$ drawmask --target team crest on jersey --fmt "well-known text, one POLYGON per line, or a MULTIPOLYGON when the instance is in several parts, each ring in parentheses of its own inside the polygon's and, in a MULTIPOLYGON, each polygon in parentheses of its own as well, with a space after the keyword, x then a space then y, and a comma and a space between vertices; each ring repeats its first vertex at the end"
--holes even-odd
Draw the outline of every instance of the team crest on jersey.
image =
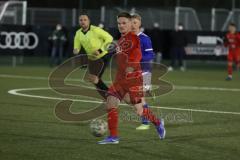
POLYGON ((123 39, 119 40, 118 45, 118 47, 117 47, 120 52, 125 52, 132 48, 132 42, 129 40, 124 39, 126 38, 121 38, 123 39))

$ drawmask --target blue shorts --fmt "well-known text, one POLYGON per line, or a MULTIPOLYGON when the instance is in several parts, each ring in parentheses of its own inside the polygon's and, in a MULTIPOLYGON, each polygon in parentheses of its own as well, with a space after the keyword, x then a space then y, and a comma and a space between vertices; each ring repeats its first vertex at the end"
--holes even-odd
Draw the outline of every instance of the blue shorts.
POLYGON ((142 60, 141 64, 141 68, 143 72, 151 72, 152 70, 152 61, 145 61, 143 62, 142 60))

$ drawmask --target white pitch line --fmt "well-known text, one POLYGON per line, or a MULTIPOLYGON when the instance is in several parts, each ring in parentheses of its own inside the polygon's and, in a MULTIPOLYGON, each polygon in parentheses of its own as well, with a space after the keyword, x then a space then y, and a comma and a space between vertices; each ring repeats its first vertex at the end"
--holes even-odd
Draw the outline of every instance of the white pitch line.
POLYGON ((217 91, 229 91, 236 92, 240 92, 240 89, 238 88, 225 88, 211 87, 204 87, 190 86, 175 86, 175 89, 184 90, 206 90, 210 91, 208 90, 217 91))
POLYGON ((103 103, 100 101, 84 100, 78 99, 66 98, 56 97, 42 96, 38 95, 34 95, 23 93, 18 93, 21 91, 32 91, 36 90, 34 91, 39 90, 50 90, 50 88, 44 87, 40 88, 25 88, 17 89, 9 90, 8 93, 14 95, 27 97, 34 98, 46 99, 55 100, 70 100, 79 102, 94 103, 103 103))
POLYGON ((33 76, 29 76, 15 75, 1 74, 0 73, 0 77, 3 78, 8 78, 21 79, 25 79, 40 80, 48 80, 48 78, 46 77, 33 76))
MULTIPOLYGON (((28 94, 23 93, 19 93, 19 92, 24 91, 29 91, 44 90, 50 90, 51 88, 46 87, 43 87, 39 88, 25 88, 17 89, 9 90, 8 93, 14 95, 27 97, 34 98, 48 99, 55 100, 65 100, 80 101, 77 99, 67 98, 55 97, 43 96, 28 94)), ((77 95, 79 96, 88 98, 96 100, 99 100, 96 98, 89 97, 82 95, 77 95)), ((84 102, 84 100, 81 100, 81 102, 84 102)), ((92 101, 95 102, 100 102, 98 101, 92 101)), ((86 101, 87 102, 90 100, 86 101)))
MULTIPOLYGON (((240 92, 240 88, 224 88, 214 87, 210 87, 202 86, 204 87, 194 86, 186 86, 174 85, 174 89, 179 90, 201 90, 205 91, 203 90, 210 91, 221 91, 236 92, 240 92)), ((44 77, 30 76, 13 75, 4 74, 0 74, 0 77, 3 78, 13 78, 24 79, 41 80, 48 80, 48 77, 44 77)), ((67 79, 68 81, 83 82, 83 80, 74 78, 71 78, 67 79)), ((106 82, 108 82, 107 80, 106 82)))
MULTIPOLYGON (((34 95, 23 93, 19 93, 20 91, 24 91, 41 90, 47 90, 51 88, 23 88, 21 89, 17 89, 9 90, 8 93, 14 95, 27 97, 34 98, 46 99, 57 100, 70 100, 80 102, 88 103, 101 104, 102 102, 103 101, 89 100, 75 99, 69 98, 51 97, 46 96, 34 95)), ((240 115, 240 112, 233 112, 223 111, 205 110, 194 109, 184 108, 167 107, 151 106, 152 108, 156 108, 170 110, 187 111, 194 112, 209 113, 222 114, 239 115, 240 115)), ((120 104, 126 106, 128 105, 126 104, 120 104)))

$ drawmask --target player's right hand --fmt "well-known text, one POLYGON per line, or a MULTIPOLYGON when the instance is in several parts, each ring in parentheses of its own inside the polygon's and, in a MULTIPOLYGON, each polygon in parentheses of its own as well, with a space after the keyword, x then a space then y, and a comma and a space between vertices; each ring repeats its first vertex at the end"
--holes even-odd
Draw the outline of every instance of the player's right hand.
POLYGON ((94 53, 95 56, 97 56, 102 53, 99 52, 99 50, 96 50, 94 53))
POLYGON ((78 53, 79 55, 79 49, 74 49, 73 52, 73 54, 77 55, 78 53))

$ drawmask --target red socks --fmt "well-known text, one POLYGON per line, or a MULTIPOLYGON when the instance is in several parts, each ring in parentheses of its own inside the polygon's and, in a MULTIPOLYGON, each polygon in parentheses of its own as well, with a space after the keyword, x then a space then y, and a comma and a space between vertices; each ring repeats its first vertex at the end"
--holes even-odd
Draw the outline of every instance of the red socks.
MULTIPOLYGON (((119 136, 118 135, 118 130, 117 132, 118 124, 118 113, 117 108, 112 108, 108 110, 108 127, 110 134, 110 136, 115 137, 119 136)), ((160 125, 160 120, 151 112, 149 108, 145 108, 143 109, 143 113, 142 117, 143 116, 151 122, 156 126, 160 125)))
POLYGON ((233 71, 232 66, 232 65, 228 65, 228 75, 232 75, 232 71, 233 73, 232 69, 233 71))
POLYGON ((151 122, 156 126, 160 125, 160 120, 151 112, 149 108, 143 108, 143 115, 141 116, 143 116, 151 122))
POLYGON ((112 108, 108 110, 108 128, 110 132, 110 136, 115 137, 119 136, 118 135, 117 131, 118 123, 118 113, 117 108, 112 108))

